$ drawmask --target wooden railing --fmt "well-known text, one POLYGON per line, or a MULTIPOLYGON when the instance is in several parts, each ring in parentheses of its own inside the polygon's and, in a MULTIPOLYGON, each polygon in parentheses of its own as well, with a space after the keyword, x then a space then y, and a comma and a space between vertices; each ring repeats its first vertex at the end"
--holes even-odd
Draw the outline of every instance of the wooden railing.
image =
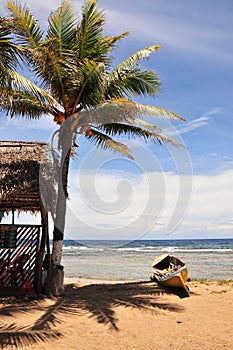
MULTIPOLYGON (((41 225, 13 225, 16 229, 16 237, 15 248, 0 248, 0 290, 6 290, 9 288, 16 290, 21 288, 25 281, 29 281, 32 286, 34 286, 37 266, 38 255, 41 233, 41 225)), ((4 225, 0 226, 4 229, 4 225)))

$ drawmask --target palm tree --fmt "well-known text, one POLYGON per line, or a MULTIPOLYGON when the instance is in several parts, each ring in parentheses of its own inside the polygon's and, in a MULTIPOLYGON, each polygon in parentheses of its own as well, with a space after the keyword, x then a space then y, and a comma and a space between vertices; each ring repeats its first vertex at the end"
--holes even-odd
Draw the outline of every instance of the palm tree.
POLYGON ((120 135, 137 136, 149 139, 160 144, 169 142, 179 147, 175 141, 162 134, 160 129, 141 118, 147 116, 183 119, 178 115, 163 108, 143 105, 131 100, 142 95, 154 96, 158 93, 160 86, 160 81, 156 73, 150 70, 143 70, 140 66, 140 61, 159 50, 159 46, 151 46, 134 53, 116 67, 112 69, 111 53, 117 42, 128 35, 128 32, 115 36, 105 36, 104 31, 105 20, 103 12, 99 10, 94 0, 86 0, 82 7, 82 16, 78 22, 70 1, 64 0, 59 8, 48 17, 48 32, 44 32, 26 6, 21 6, 11 1, 6 1, 12 17, 4 20, 4 26, 13 33, 13 44, 20 48, 20 54, 30 67, 35 76, 35 80, 41 82, 34 94, 23 89, 15 94, 14 88, 1 103, 2 107, 13 115, 21 114, 34 118, 46 113, 52 116, 60 126, 58 131, 60 152, 58 182, 58 196, 53 236, 53 247, 51 261, 53 270, 59 269, 61 262, 65 220, 69 163, 73 147, 78 142, 77 137, 84 136, 98 146, 118 152, 128 157, 132 157, 128 147, 112 137, 120 135))

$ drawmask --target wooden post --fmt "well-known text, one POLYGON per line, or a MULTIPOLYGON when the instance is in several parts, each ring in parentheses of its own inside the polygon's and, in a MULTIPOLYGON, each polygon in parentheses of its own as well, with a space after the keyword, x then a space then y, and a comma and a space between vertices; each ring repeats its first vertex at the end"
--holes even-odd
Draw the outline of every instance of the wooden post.
POLYGON ((38 293, 42 293, 42 275, 43 261, 45 253, 45 248, 49 234, 48 229, 48 214, 44 206, 42 200, 41 202, 41 215, 42 233, 40 247, 38 254, 37 260, 37 264, 35 276, 35 283, 34 287, 36 292, 38 293))
POLYGON ((12 208, 12 225, 16 224, 15 223, 14 216, 14 208, 12 208))

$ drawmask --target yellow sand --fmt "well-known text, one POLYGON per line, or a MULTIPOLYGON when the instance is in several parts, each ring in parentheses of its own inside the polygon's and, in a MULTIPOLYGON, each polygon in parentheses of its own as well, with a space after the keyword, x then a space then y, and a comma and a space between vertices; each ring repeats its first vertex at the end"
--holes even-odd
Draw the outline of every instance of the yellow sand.
POLYGON ((222 350, 233 349, 233 282, 222 284, 218 282, 189 282, 190 292, 190 298, 181 298, 177 295, 168 294, 154 283, 148 282, 113 283, 99 284, 90 281, 85 283, 79 281, 75 284, 67 284, 65 296, 59 298, 30 301, 0 300, 1 325, 0 347, 11 349, 16 348, 38 350, 71 350, 75 349, 80 350, 88 349, 105 350, 174 350, 201 350, 222 350))

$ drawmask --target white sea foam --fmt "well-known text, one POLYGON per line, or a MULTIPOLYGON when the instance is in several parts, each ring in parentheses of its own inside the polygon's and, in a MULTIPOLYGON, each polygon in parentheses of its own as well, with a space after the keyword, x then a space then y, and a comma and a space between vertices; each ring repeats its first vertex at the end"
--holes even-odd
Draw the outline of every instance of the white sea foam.
POLYGON ((120 251, 139 252, 162 252, 166 252, 170 253, 171 252, 185 252, 189 253, 200 252, 204 253, 205 252, 214 252, 218 253, 225 252, 229 252, 233 251, 233 249, 229 248, 187 248, 172 246, 174 247, 142 247, 122 248, 116 248, 116 250, 120 251))

